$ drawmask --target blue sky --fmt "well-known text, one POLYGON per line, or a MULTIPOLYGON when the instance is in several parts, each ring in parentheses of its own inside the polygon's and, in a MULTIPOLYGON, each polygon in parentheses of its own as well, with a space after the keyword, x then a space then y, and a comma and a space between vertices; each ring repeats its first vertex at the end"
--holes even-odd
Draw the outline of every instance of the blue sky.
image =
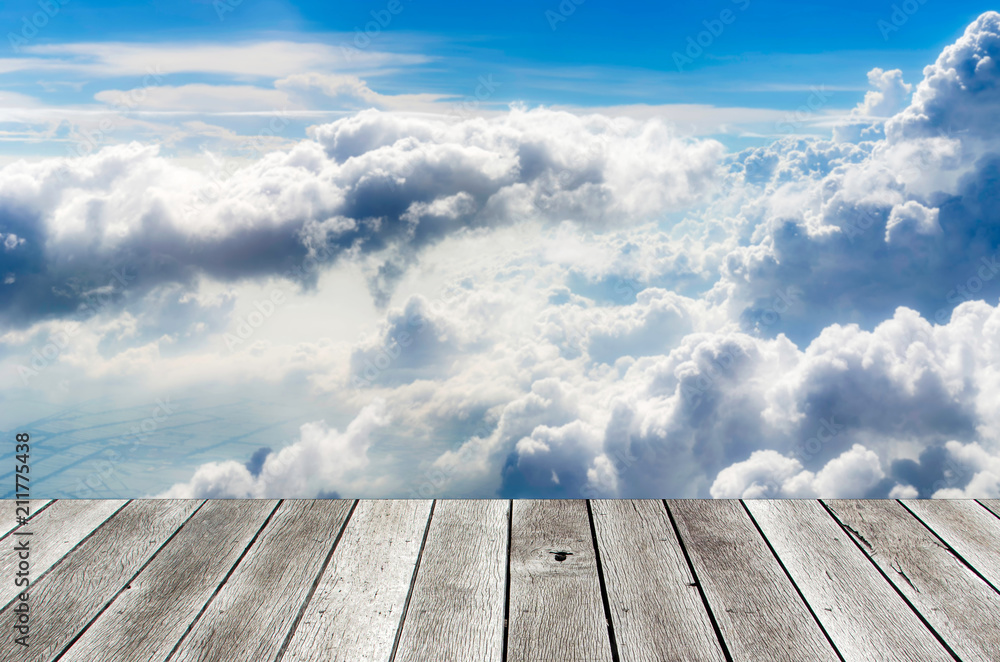
MULTIPOLYGON (((137 55, 106 54, 122 66, 97 67, 99 44, 123 44, 143 48, 142 62, 168 63, 162 85, 238 85, 270 88, 276 80, 306 68, 355 73, 380 95, 434 94, 441 104, 458 103, 475 93, 480 76, 491 76, 498 84, 479 109, 501 109, 511 102, 572 108, 632 105, 701 105, 791 112, 806 107, 815 88, 823 91, 822 107, 809 113, 817 118, 850 109, 864 96, 869 68, 901 69, 905 80, 918 80, 922 68, 988 6, 978 2, 912 2, 905 13, 899 3, 801 3, 746 0, 703 3, 522 2, 461 4, 400 0, 393 15, 387 2, 299 3, 247 0, 231 5, 220 1, 132 3, 54 0, 36 33, 24 25, 41 11, 38 1, 4 2, 0 16, 7 38, 0 51, 0 90, 22 96, 5 98, 2 106, 99 111, 110 97, 98 97, 102 91, 135 89, 137 73, 125 65, 137 55), (206 62, 172 66, 159 50, 204 45, 252 48, 267 41, 330 47, 359 44, 374 58, 351 61, 277 59, 272 72, 227 66, 227 54, 205 55, 206 62), (705 45, 700 52, 689 44, 700 37, 705 45)), ((761 144, 769 123, 729 122, 740 112, 720 112, 714 126, 697 126, 695 132, 716 136, 733 147, 761 144)), ((44 145, 18 122, 24 115, 7 113, 1 122, 7 155, 52 154, 54 144, 44 145)), ((187 138, 166 146, 168 153, 191 154, 202 148, 225 149, 188 127, 187 138)), ((327 113, 296 121, 289 132, 301 135, 307 125, 348 108, 326 101, 300 106, 327 113)), ((215 105, 187 115, 241 111, 242 100, 234 94, 230 109, 215 105)), ((802 133, 829 133, 829 127, 809 121, 797 128, 802 133)), ((210 123, 239 131, 246 127, 233 118, 210 123)), ((127 128, 116 132, 115 140, 142 136, 127 128)), ((47 115, 54 122, 68 114, 47 115)))

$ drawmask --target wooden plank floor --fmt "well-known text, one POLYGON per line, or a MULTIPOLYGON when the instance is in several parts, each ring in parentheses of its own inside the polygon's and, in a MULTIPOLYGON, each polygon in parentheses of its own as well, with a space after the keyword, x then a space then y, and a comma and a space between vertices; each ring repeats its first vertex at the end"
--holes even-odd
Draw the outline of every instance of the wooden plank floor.
POLYGON ((0 660, 99 662, 236 661, 479 662, 848 661, 1000 661, 1000 508, 997 501, 697 501, 562 501, 139 500, 31 502, 31 518, 18 527, 13 500, 0 504, 0 572, 6 573, 0 619, 0 660), (23 558, 24 540, 29 548, 28 647, 17 643, 17 608, 24 604, 13 581, 23 558))

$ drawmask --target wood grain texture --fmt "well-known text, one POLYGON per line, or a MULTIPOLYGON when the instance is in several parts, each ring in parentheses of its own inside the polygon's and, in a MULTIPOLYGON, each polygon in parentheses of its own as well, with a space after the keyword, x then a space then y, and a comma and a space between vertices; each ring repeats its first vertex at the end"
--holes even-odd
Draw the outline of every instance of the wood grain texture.
POLYGON ((206 503, 135 579, 69 649, 59 662, 163 662, 239 559, 277 504, 276 500, 214 500, 206 503))
POLYGON ((963 500, 938 499, 934 500, 907 500, 902 502, 904 506, 918 517, 996 588, 1000 591, 1000 519, 975 501, 963 500))
MULTIPOLYGON (((17 507, 16 500, 12 499, 1 500, 2 505, 3 514, 0 518, 0 542, 12 531, 20 526, 17 522, 17 507)), ((47 505, 54 501, 50 499, 30 499, 28 504, 29 522, 47 505)))
POLYGON ((345 500, 289 500, 282 503, 250 550, 171 657, 171 662, 213 662, 223 660, 227 662, 264 662, 275 659, 333 547, 346 521, 353 502, 345 500))
POLYGON ((739 501, 735 500, 669 500, 668 504, 701 586, 731 655, 736 660, 767 660, 777 662, 836 662, 839 657, 739 501))
POLYGON ((415 569, 418 555, 428 523, 432 500, 380 500, 359 502, 303 616, 282 658, 282 662, 385 662, 389 659, 415 569))
POLYGON ((745 504, 846 662, 913 662, 954 662, 950 655, 820 503, 813 500, 786 500, 778 501, 746 500, 745 504))
POLYGON ((662 500, 595 500, 591 503, 598 549, 600 553, 608 599, 619 655, 622 662, 650 662, 662 660, 720 661, 725 659, 662 500))
POLYGON ((503 650, 503 628, 509 516, 510 503, 506 501, 462 500, 439 500, 436 504, 395 656, 395 662, 500 662, 503 650))
POLYGON ((578 660, 592 662, 612 662, 611 650, 586 502, 579 500, 518 500, 513 502, 511 529, 508 662, 526 662, 532 660, 578 660))
POLYGON ((965 662, 995 662, 1000 651, 1000 596, 951 553, 903 506, 894 501, 824 500, 840 522, 844 524, 867 556, 872 560, 957 655, 965 662))
MULTIPOLYGON (((67 646, 112 600, 203 502, 188 500, 136 500, 129 503, 88 539, 30 588, 31 621, 30 646, 26 649, 15 644, 13 629, 4 627, 0 644, 0 659, 26 661, 50 660, 67 646)), ((9 604, 0 614, 0 622, 13 622, 9 604)), ((91 500, 90 505, 95 508, 100 502, 91 500)))
MULTIPOLYGON (((96 530, 126 504, 126 500, 59 500, 31 519, 25 529, 33 534, 29 537, 15 535, 4 544, 6 549, 0 562, 0 577, 14 577, 19 559, 13 551, 18 539, 30 539, 30 578, 33 583, 49 570, 85 538, 96 530)), ((0 589, 0 604, 5 605, 16 597, 21 590, 12 581, 3 583, 0 589)))
POLYGON ((1000 519, 1000 500, 980 499, 977 501, 984 507, 990 511, 996 516, 1000 519))

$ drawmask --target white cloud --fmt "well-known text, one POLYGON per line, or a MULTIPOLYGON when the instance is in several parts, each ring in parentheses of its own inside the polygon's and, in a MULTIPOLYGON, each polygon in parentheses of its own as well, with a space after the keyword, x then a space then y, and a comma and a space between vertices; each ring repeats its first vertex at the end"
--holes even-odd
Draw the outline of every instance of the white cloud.
POLYGON ((29 70, 77 72, 81 75, 109 77, 122 76, 143 76, 153 72, 160 74, 193 73, 225 74, 235 76, 281 78, 305 71, 370 71, 393 66, 428 62, 429 58, 421 55, 399 54, 352 48, 346 42, 341 46, 316 42, 274 41, 224 44, 202 43, 169 43, 149 44, 106 42, 32 45, 21 48, 28 57, 0 58, 0 73, 29 70))
MULTIPOLYGON (((90 293, 109 299, 56 361, 52 375, 86 375, 89 384, 218 381, 236 393, 253 383, 278 384, 288 400, 306 395, 361 413, 343 434, 310 423, 296 443, 268 457, 259 476, 237 460, 204 466, 170 495, 314 495, 319 491, 407 497, 412 474, 435 470, 435 496, 995 496, 1000 475, 1000 218, 995 184, 1000 155, 987 119, 995 116, 999 14, 985 14, 928 69, 910 104, 859 143, 792 138, 727 156, 716 141, 680 138, 665 122, 516 108, 495 117, 421 117, 367 110, 313 129, 310 139, 258 159, 217 183, 160 156, 155 146, 121 145, 83 159, 10 164, 0 172, 1 231, 18 244, 4 255, 16 277, 0 298, 8 328, 0 338, 1 362, 53 335, 90 293), (337 308, 364 279, 379 306, 375 327, 362 337, 256 334, 236 355, 219 349, 247 300, 225 291, 231 284, 281 285, 334 320, 361 308, 356 300, 338 316, 337 308), (110 269, 132 263, 138 276, 128 289, 109 285, 110 269), (375 427, 396 458, 377 453, 370 437, 375 427), (341 267, 355 279, 324 279, 341 267), (296 274, 313 259, 320 267, 296 274)), ((360 104, 385 102, 359 79, 328 71, 324 76, 287 74, 278 91, 360 104)), ((895 112, 910 91, 897 72, 871 71, 873 89, 854 118, 895 112)))
POLYGON ((361 411, 343 433, 327 427, 323 421, 302 425, 300 440, 266 456, 258 473, 254 475, 245 465, 232 461, 205 464, 198 468, 189 482, 174 485, 157 498, 314 498, 322 493, 363 490, 365 481, 359 477, 368 464, 368 450, 373 430, 387 423, 384 414, 384 403, 377 401, 361 411))

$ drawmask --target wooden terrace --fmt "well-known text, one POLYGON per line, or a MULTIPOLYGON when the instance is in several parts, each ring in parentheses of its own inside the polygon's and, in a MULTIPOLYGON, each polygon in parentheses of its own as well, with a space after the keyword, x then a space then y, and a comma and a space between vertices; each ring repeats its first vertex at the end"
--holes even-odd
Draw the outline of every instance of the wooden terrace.
POLYGON ((7 500, 0 520, 0 573, 3 599, 0 659, 69 662, 130 661, 307 662, 626 662, 701 661, 998 662, 1000 651, 1000 501, 852 500, 636 500, 553 501, 537 500, 79 500, 31 501, 31 518, 16 528, 15 502, 7 500), (17 642, 22 589, 14 583, 28 545, 27 648, 17 642))

